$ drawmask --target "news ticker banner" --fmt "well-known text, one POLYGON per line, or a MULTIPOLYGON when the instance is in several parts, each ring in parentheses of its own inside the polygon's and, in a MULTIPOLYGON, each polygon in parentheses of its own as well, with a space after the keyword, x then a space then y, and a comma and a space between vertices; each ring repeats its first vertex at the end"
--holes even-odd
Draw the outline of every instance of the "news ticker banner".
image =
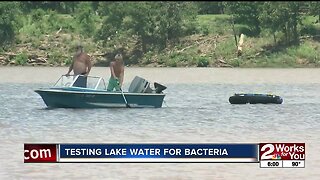
POLYGON ((24 144, 24 163, 81 163, 94 162, 92 163, 103 162, 107 163, 116 162, 141 162, 148 163, 146 162, 162 163, 160 162, 187 163, 203 162, 212 163, 218 162, 225 163, 260 163, 260 167, 276 167, 280 168, 285 167, 305 167, 305 143, 262 143, 258 144, 24 144))

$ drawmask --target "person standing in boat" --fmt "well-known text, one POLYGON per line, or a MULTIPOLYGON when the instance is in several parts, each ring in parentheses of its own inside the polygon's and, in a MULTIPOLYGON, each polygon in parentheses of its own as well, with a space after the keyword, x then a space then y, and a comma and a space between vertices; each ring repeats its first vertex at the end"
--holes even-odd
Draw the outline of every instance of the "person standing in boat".
POLYGON ((79 77, 76 81, 73 86, 82 87, 87 87, 87 77, 89 74, 91 70, 92 65, 90 56, 86 53, 84 52, 83 47, 81 44, 78 44, 76 48, 76 52, 74 56, 73 57, 73 62, 72 62, 66 75, 67 76, 69 76, 71 71, 73 70, 75 76, 78 75, 84 75, 79 77))
POLYGON ((112 91, 115 89, 116 91, 120 91, 123 83, 124 73, 124 65, 123 58, 121 54, 117 54, 114 59, 115 60, 110 63, 110 69, 111 75, 109 79, 107 90, 108 91, 112 91))

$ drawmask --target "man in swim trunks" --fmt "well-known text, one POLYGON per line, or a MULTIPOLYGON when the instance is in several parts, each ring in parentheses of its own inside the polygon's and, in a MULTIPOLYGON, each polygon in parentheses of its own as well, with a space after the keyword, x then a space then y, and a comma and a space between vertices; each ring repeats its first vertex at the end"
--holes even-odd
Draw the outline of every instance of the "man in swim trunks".
POLYGON ((82 45, 77 45, 76 50, 76 52, 73 58, 73 61, 69 68, 69 70, 66 75, 67 76, 69 76, 71 71, 73 70, 75 76, 78 75, 82 75, 84 76, 80 76, 74 84, 74 86, 81 87, 86 87, 87 85, 87 77, 85 77, 89 75, 92 66, 91 62, 90 57, 88 54, 83 51, 83 49, 82 45))
POLYGON ((124 73, 124 65, 123 58, 121 54, 117 54, 115 57, 115 60, 110 63, 110 68, 111 76, 109 79, 108 88, 107 86, 107 91, 112 91, 115 89, 116 91, 120 91, 123 83, 124 73))

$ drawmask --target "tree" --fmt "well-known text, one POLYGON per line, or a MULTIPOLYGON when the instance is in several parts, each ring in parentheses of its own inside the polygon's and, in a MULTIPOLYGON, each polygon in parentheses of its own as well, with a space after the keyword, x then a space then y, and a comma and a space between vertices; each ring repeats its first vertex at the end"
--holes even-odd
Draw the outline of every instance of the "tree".
POLYGON ((240 24, 244 24, 250 27, 252 32, 252 34, 256 36, 260 34, 261 30, 259 16, 260 11, 259 13, 260 6, 263 4, 260 2, 227 2, 225 4, 227 8, 227 13, 232 15, 234 17, 235 23, 240 24))
POLYGON ((194 3, 186 2, 125 2, 127 3, 119 2, 105 2, 107 3, 100 4, 99 13, 105 15, 105 19, 102 26, 98 34, 99 39, 106 39, 121 35, 133 36, 137 36, 143 52, 146 52, 151 49, 157 48, 161 49, 165 48, 168 41, 178 39, 182 36, 184 36, 189 33, 194 21, 196 13, 196 8, 194 3))
POLYGON ((68 13, 66 14, 70 13, 74 13, 77 5, 79 2, 75 1, 67 1, 63 2, 60 2, 61 8, 63 12, 64 13, 68 13))
POLYGON ((18 16, 20 12, 19 9, 19 4, 16 2, 0 2, 0 10, 1 14, 0 19, 0 46, 3 46, 10 43, 14 40, 15 34, 16 31, 19 25, 19 21, 17 21, 17 14, 18 16))
POLYGON ((164 28, 167 28, 167 32, 168 40, 174 39, 185 36, 187 31, 188 31, 188 27, 192 29, 192 26, 196 26, 191 22, 194 22, 196 18, 197 13, 196 15, 197 9, 194 3, 179 2, 165 2, 167 3, 162 3, 165 9, 164 11, 166 12, 163 20, 167 22, 167 26, 164 28), (191 27, 186 26, 190 25, 191 23, 191 27))
POLYGON ((90 37, 95 34, 95 26, 93 18, 94 15, 92 7, 90 2, 82 2, 78 4, 76 11, 75 18, 79 28, 79 32, 85 37, 90 37))
POLYGON ((299 35, 297 27, 300 22, 301 24, 301 16, 299 12, 300 8, 300 2, 265 2, 262 7, 261 9, 261 13, 259 17, 260 20, 263 28, 270 29, 270 30, 274 35, 274 39, 275 37, 275 32, 279 31, 283 32, 285 36, 285 40, 286 44, 291 43, 291 42, 298 43, 299 39, 299 35))
POLYGON ((318 16, 318 18, 317 22, 320 23, 320 2, 318 1, 314 1, 309 3, 310 14, 316 16, 318 16))
POLYGON ((199 10, 199 14, 223 14, 224 10, 224 3, 222 2, 209 1, 207 2, 197 2, 197 3, 199 10))

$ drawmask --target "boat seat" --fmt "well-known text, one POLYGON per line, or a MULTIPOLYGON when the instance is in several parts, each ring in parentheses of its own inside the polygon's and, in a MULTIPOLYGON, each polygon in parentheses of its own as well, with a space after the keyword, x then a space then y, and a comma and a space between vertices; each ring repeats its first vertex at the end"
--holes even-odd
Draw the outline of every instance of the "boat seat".
POLYGON ((138 76, 135 76, 135 77, 132 81, 129 87, 128 92, 131 93, 152 93, 152 89, 150 87, 150 83, 146 80, 138 76))

